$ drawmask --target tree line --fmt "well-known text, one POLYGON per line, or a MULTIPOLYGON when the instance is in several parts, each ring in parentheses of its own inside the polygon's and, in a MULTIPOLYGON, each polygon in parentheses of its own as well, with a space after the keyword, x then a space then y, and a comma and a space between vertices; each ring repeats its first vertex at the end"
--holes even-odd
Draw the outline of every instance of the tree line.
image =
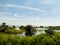
MULTIPOLYGON (((12 32, 15 33, 13 32, 18 31, 17 29, 16 31, 16 26, 12 25, 14 26, 10 26, 5 23, 2 23, 0 26, 0 32, 10 33, 12 32)), ((18 28, 22 31, 25 30, 25 33, 27 36, 31 36, 35 34, 33 33, 37 30, 31 25, 26 25, 28 26, 21 26, 18 28)))

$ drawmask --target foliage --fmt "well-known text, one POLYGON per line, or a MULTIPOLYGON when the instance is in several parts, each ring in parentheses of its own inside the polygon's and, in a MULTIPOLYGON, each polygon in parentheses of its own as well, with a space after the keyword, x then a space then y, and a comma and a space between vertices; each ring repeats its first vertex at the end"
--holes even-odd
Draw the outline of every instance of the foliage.
POLYGON ((60 26, 50 26, 47 28, 52 27, 53 30, 60 30, 60 26))
POLYGON ((0 27, 0 32, 3 32, 9 28, 7 24, 6 26, 6 23, 2 23, 2 25, 0 27))
POLYGON ((51 26, 48 28, 49 29, 44 31, 48 34, 54 34, 54 31, 51 26))
POLYGON ((8 33, 15 34, 20 34, 25 31, 23 30, 16 30, 16 27, 13 25, 12 27, 7 25, 5 24, 7 23, 2 23, 2 25, 0 25, 0 33, 3 32, 3 33, 7 33, 10 34, 8 33))
POLYGON ((54 26, 53 29, 56 30, 60 30, 60 26, 54 26))
POLYGON ((49 35, 43 34, 35 36, 31 36, 33 37, 29 36, 23 37, 22 38, 16 35, 12 36, 14 35, 8 34, 0 34, 0 45, 60 45, 60 32, 59 34, 57 33, 53 34, 55 35, 49 35))
POLYGON ((26 33, 24 33, 28 36, 30 36, 34 35, 34 30, 35 30, 33 26, 32 25, 28 25, 25 27, 26 33))
POLYGON ((40 28, 43 28, 45 26, 40 26, 40 28))
POLYGON ((20 26, 19 29, 24 30, 25 28, 25 26, 20 26))
POLYGON ((28 25, 24 28, 26 31, 26 35, 28 36, 22 37, 21 37, 16 34, 19 34, 25 31, 23 30, 15 30, 15 26, 11 27, 7 25, 5 24, 7 23, 2 23, 2 25, 0 27, 0 32, 4 32, 2 33, 0 33, 0 45, 60 45, 60 33, 55 33, 53 29, 51 28, 53 27, 49 27, 47 31, 46 29, 46 31, 47 34, 42 34, 36 36, 32 36, 34 33, 35 28, 33 26, 29 25, 28 25), (48 34, 49 34, 50 35, 46 35, 48 34), (8 33, 10 34, 7 34, 8 33))
POLYGON ((12 28, 15 30, 16 28, 13 24, 12 28))

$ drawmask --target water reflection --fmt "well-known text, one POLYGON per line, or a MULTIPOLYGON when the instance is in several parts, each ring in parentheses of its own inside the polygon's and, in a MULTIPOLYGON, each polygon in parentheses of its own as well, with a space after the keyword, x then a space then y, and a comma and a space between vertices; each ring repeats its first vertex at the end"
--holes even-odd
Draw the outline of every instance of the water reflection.
MULTIPOLYGON (((34 36, 45 33, 44 29, 45 30, 47 29, 45 28, 36 28, 37 31, 33 33, 35 34, 32 36, 34 36), (40 31, 41 30, 43 31, 40 31)), ((24 31, 22 34, 18 34, 18 36, 25 37, 26 36, 24 31)))
MULTIPOLYGON (((35 34, 33 36, 39 35, 40 34, 44 34, 46 32, 44 30, 40 31, 39 30, 33 33, 35 34)), ((26 36, 24 31, 22 34, 18 34, 19 36, 24 37, 26 36)), ((60 30, 55 30, 55 32, 60 32, 60 30)))
MULTIPOLYGON (((36 27, 37 31, 33 33, 35 34, 32 36, 34 36, 45 33, 45 30, 47 30, 47 28, 37 28, 36 27)), ((25 33, 24 31, 22 34, 16 34, 21 37, 25 37, 26 36, 25 33)), ((60 30, 53 30, 56 32, 60 32, 60 30)), ((17 29, 18 29, 18 28, 17 27, 17 29)), ((15 35, 15 34, 14 33, 14 35, 15 35)))
POLYGON ((55 32, 60 32, 60 30, 55 30, 55 32))
POLYGON ((45 33, 45 31, 38 31, 34 34, 37 35, 45 33))
MULTIPOLYGON (((45 33, 45 31, 38 31, 33 33, 35 34, 32 36, 34 36, 45 33)), ((21 33, 23 34, 18 34, 18 36, 23 37, 27 36, 25 34, 25 32, 21 33)))

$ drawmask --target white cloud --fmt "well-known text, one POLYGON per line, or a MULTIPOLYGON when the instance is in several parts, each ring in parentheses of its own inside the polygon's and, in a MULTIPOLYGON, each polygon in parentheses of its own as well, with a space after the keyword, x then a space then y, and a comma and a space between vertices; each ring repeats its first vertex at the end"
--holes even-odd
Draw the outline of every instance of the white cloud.
POLYGON ((54 26, 60 25, 60 22, 58 22, 47 20, 41 20, 40 19, 39 17, 35 17, 37 19, 34 19, 33 17, 32 21, 30 18, 30 20, 26 18, 26 19, 14 18, 10 18, 6 17, 8 18, 4 17, 5 18, 1 17, 0 19, 0 23, 3 22, 5 22, 10 25, 26 25, 30 24, 35 25, 40 25, 38 26, 42 25, 47 26, 53 25, 52 26, 56 25, 54 26), (41 21, 40 22, 35 20, 39 20, 41 21))
POLYGON ((11 14, 13 13, 5 12, 0 12, 0 14, 11 14))
POLYGON ((27 17, 23 15, 25 14, 19 14, 15 13, 14 16, 17 17, 22 18, 27 17))
MULTIPOLYGON (((16 13, 15 13, 5 12, 0 12, 0 16, 2 17, 7 17, 2 15, 9 15, 10 14, 16 18, 16 17, 20 18, 24 18, 33 19, 33 17, 29 16, 27 16, 23 13, 18 13, 20 14, 16 13)), ((11 19, 12 21, 12 18, 8 18, 8 19, 11 19)), ((7 18, 5 18, 6 20, 7 18)), ((3 18, 3 19, 4 19, 4 18, 3 18)))
POLYGON ((57 0, 43 0, 39 2, 42 4, 52 4, 57 3, 57 0))
MULTIPOLYGON (((18 17, 22 17, 20 18, 25 17, 23 13, 18 13, 20 14, 16 13, 6 12, 0 12, 0 16, 7 15, 11 14, 13 16, 18 17)), ((7 16, 5 16, 5 17, 6 17, 7 16)))
POLYGON ((57 15, 58 12, 57 9, 51 9, 51 11, 50 12, 55 15, 57 15))
POLYGON ((5 22, 9 25, 15 25, 19 24, 20 20, 21 19, 14 18, 2 17, 0 19, 0 23, 5 22))
POLYGON ((16 18, 11 18, 5 17, 0 17, 1 20, 20 20, 16 18))
POLYGON ((36 11, 47 12, 46 10, 42 10, 42 9, 30 7, 25 6, 15 5, 10 4, 6 4, 4 5, 0 5, 0 6, 7 7, 13 7, 21 9, 26 9, 36 11))
POLYGON ((18 15, 16 14, 13 15, 16 17, 18 17, 18 15))
POLYGON ((40 18, 39 17, 35 17, 36 20, 40 20, 40 18))

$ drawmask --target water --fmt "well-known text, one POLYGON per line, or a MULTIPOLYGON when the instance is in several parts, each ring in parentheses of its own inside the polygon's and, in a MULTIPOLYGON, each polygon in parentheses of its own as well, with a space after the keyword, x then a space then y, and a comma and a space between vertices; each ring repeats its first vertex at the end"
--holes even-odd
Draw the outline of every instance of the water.
POLYGON ((60 30, 55 30, 55 32, 60 32, 60 30))
MULTIPOLYGON (((44 34, 46 29, 48 28, 36 28, 37 30, 37 32, 35 32, 34 36, 41 34, 44 34)), ((25 32, 21 33, 23 34, 18 34, 18 36, 23 37, 25 37, 25 32)), ((60 32, 60 30, 55 30, 55 32, 60 32)))
MULTIPOLYGON (((34 36, 45 33, 45 31, 38 31, 36 32, 35 32, 34 36)), ((25 32, 21 33, 23 34, 18 34, 18 36, 25 37, 25 32)))
MULTIPOLYGON (((45 31, 43 31, 47 28, 36 28, 37 30, 34 34, 34 36, 45 33, 45 31)), ((25 32, 21 33, 23 34, 18 34, 18 36, 25 37, 25 32)))
POLYGON ((23 34, 18 34, 18 36, 23 37, 25 37, 25 32, 21 33, 23 34))
POLYGON ((36 28, 36 30, 47 30, 47 28, 36 28))
POLYGON ((34 34, 37 35, 45 33, 45 31, 38 31, 34 34))

